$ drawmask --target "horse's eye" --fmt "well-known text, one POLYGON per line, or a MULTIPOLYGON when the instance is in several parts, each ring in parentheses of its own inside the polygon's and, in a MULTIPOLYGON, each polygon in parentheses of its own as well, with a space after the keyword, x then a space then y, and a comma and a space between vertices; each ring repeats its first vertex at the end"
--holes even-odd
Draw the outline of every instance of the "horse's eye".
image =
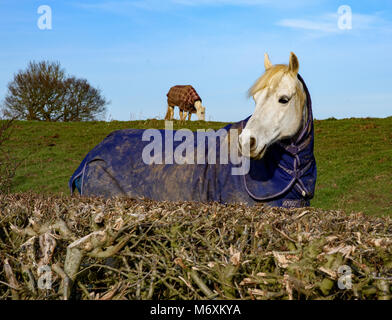
POLYGON ((289 102, 290 98, 286 96, 282 96, 279 100, 279 103, 283 104, 287 104, 289 102))

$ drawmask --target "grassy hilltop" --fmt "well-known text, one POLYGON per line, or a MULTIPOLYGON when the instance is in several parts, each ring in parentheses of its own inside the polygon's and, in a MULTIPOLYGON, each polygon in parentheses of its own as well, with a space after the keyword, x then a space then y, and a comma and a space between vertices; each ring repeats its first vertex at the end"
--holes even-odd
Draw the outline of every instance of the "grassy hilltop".
MULTIPOLYGON (((312 206, 324 209, 342 209, 347 212, 360 211, 369 214, 385 214, 392 213, 392 117, 382 119, 352 119, 315 121, 315 152, 318 168, 318 178, 315 197, 312 202, 312 206)), ((16 121, 9 144, 17 158, 24 159, 16 174, 13 192, 23 192, 31 190, 42 193, 70 193, 67 186, 68 180, 86 154, 106 136, 114 130, 130 128, 164 128, 164 120, 147 120, 146 121, 110 122, 58 123, 26 121, 16 121)), ((218 122, 202 122, 194 121, 181 126, 192 129, 203 128, 219 129, 226 124, 218 122)), ((175 129, 181 128, 179 122, 175 122, 175 129)))

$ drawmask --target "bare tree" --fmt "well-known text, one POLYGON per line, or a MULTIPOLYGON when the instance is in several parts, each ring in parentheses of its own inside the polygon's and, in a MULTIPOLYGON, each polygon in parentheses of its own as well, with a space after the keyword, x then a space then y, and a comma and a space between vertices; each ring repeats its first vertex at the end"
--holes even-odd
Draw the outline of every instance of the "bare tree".
POLYGON ((24 71, 19 71, 14 77, 13 81, 8 84, 8 92, 3 104, 3 111, 5 116, 26 120, 57 121, 82 121, 95 120, 104 114, 108 103, 99 90, 93 87, 84 79, 78 79, 74 77, 67 77, 64 70, 58 62, 53 62, 44 61, 40 62, 30 62, 28 68, 24 71))
POLYGON ((95 120, 98 115, 104 115, 106 111, 105 105, 107 104, 106 100, 102 97, 99 89, 94 88, 84 79, 78 79, 74 77, 70 77, 65 81, 66 91, 66 95, 65 99, 68 103, 64 107, 62 117, 63 115, 62 121, 84 121, 95 120))

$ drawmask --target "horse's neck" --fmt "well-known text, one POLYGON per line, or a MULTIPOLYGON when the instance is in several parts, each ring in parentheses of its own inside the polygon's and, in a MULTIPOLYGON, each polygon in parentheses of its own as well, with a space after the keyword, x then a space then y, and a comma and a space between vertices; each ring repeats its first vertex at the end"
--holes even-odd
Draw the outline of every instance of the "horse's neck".
POLYGON ((303 108, 302 122, 300 128, 297 133, 296 133, 292 139, 293 141, 297 141, 297 140, 301 134, 307 124, 309 115, 308 112, 307 103, 307 99, 305 94, 305 98, 303 108))

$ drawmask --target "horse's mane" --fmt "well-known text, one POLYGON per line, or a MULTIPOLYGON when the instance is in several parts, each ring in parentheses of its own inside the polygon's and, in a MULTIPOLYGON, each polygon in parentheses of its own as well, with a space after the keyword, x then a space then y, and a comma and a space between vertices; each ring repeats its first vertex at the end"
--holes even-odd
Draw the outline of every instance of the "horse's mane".
POLYGON ((282 78, 285 74, 289 74, 290 72, 288 65, 282 64, 278 64, 266 70, 264 74, 259 78, 256 81, 253 86, 249 89, 248 93, 249 97, 253 96, 258 92, 263 89, 267 87, 271 88, 272 90, 277 87, 277 86, 280 82, 282 78))

